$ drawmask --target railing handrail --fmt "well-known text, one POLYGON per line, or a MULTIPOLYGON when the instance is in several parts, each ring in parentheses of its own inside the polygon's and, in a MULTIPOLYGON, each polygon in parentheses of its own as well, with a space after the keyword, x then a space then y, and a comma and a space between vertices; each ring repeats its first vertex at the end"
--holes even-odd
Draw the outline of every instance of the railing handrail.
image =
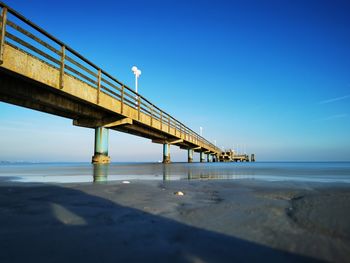
POLYGON ((92 67, 120 85, 136 96, 140 99, 144 100, 146 102, 155 109, 162 113, 162 117, 166 116, 175 121, 175 128, 177 122, 180 127, 180 131, 186 132, 187 131, 192 132, 195 137, 220 152, 220 149, 191 129, 178 120, 173 117, 169 114, 162 110, 151 102, 148 99, 136 92, 128 86, 123 83, 105 71, 83 56, 78 52, 63 42, 59 40, 50 34, 45 30, 28 19, 4 3, 0 1, 0 7, 8 9, 6 10, 23 22, 36 30, 60 46, 65 48, 66 51, 68 51, 92 67))

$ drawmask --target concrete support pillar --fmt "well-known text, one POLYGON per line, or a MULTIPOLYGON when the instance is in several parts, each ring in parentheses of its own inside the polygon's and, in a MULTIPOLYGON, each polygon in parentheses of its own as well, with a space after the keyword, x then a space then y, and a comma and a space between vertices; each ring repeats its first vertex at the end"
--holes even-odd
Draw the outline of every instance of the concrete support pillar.
POLYGON ((110 158, 108 155, 108 143, 109 131, 107 128, 101 127, 97 127, 99 128, 95 128, 95 146, 94 155, 92 158, 92 163, 97 163, 101 164, 110 162, 110 158))
POLYGON ((251 159, 250 160, 251 162, 255 162, 255 154, 251 154, 251 159))
POLYGON ((200 152, 200 162, 204 162, 205 158, 204 160, 204 153, 202 152, 200 152))
POLYGON ((163 163, 169 163, 171 162, 170 157, 170 144, 163 144, 163 163))
POLYGON ((208 152, 207 157, 207 162, 210 162, 210 156, 211 156, 208 152))
POLYGON ((188 149, 188 163, 192 163, 193 161, 193 149, 188 149))

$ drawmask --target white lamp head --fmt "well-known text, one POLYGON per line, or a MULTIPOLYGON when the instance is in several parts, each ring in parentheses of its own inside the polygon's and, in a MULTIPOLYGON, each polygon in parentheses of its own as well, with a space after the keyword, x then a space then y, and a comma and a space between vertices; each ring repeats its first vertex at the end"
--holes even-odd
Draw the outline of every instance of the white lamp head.
POLYGON ((141 70, 140 70, 135 66, 134 65, 131 69, 136 77, 138 78, 141 74, 141 70))

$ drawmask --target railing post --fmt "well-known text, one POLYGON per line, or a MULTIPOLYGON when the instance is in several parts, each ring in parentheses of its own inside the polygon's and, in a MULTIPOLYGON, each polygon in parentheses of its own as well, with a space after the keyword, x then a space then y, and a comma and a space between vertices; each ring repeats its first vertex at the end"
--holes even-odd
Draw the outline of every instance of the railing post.
POLYGON ((121 92, 121 114, 123 114, 124 102, 124 85, 122 85, 121 92))
POLYGON ((5 36, 6 30, 7 12, 7 8, 3 6, 1 14, 1 18, 0 25, 1 23, 0 41, 0 65, 3 64, 3 56, 4 52, 5 36))
POLYGON ((140 96, 138 96, 138 106, 137 104, 138 112, 138 120, 140 120, 140 96))
POLYGON ((60 71, 59 88, 62 89, 63 89, 64 85, 64 77, 65 61, 65 47, 64 44, 61 48, 61 58, 60 71))
POLYGON ((162 129, 163 117, 162 119, 163 115, 161 110, 160 112, 160 130, 162 130, 162 129))
POLYGON ((170 116, 168 114, 168 133, 170 133, 170 116))
POLYGON ((98 72, 98 84, 97 89, 98 87, 97 96, 97 104, 101 103, 100 102, 100 98, 101 82, 101 69, 99 69, 98 72))

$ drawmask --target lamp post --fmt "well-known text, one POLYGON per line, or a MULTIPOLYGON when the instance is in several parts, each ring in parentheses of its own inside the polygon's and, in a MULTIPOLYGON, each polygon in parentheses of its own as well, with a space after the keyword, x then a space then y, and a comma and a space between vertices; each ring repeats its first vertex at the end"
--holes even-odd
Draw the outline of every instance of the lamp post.
POLYGON ((203 129, 204 128, 200 127, 200 136, 202 136, 202 133, 203 129))
POLYGON ((141 74, 141 70, 140 70, 135 66, 134 65, 131 69, 133 72, 135 76, 135 92, 138 93, 138 79, 141 74))

